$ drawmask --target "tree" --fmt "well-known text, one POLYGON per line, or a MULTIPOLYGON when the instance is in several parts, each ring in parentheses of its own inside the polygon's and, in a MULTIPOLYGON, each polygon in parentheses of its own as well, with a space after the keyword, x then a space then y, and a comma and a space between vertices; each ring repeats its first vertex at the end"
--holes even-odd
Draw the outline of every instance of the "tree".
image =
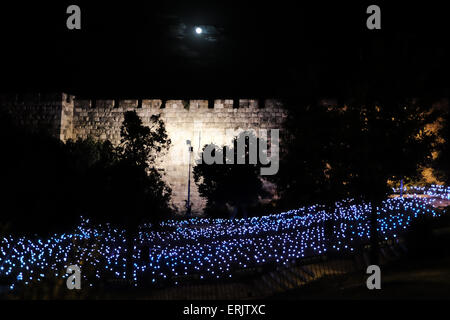
POLYGON ((347 133, 344 137, 344 144, 347 148, 343 162, 338 160, 335 170, 342 176, 346 178, 346 188, 354 195, 372 203, 372 211, 370 219, 371 248, 371 259, 374 264, 378 263, 377 209, 390 191, 387 184, 388 180, 400 180, 406 177, 418 176, 418 167, 430 163, 431 159, 434 136, 427 133, 423 128, 434 119, 434 115, 430 113, 430 106, 422 104, 418 101, 395 101, 390 97, 374 100, 366 100, 366 104, 354 103, 350 104, 347 111, 348 115, 346 123, 347 133))
POLYGON ((212 156, 216 159, 221 159, 223 164, 216 163, 212 164, 207 164, 204 160, 206 145, 203 149, 202 157, 203 159, 202 163, 196 165, 193 170, 194 180, 198 186, 198 189, 201 196, 207 199, 205 213, 214 217, 225 217, 229 216, 228 207, 233 207, 233 215, 236 215, 239 210, 245 215, 250 207, 256 205, 261 197, 263 197, 267 194, 263 187, 263 183, 259 174, 260 164, 250 164, 249 159, 249 153, 255 142, 258 147, 260 142, 251 133, 243 132, 237 137, 233 139, 231 147, 219 147, 213 144, 212 156), (237 144, 238 140, 245 141, 244 152, 239 155, 237 144), (238 164, 238 157, 242 158, 244 164, 238 164))
POLYGON ((2 147, 2 153, 0 157, 0 163, 1 177, 0 182, 1 188, 0 199, 1 207, 0 220, 5 232, 32 235, 36 234, 43 235, 60 231, 66 231, 79 221, 79 216, 71 204, 76 200, 76 189, 72 178, 76 175, 71 164, 71 159, 63 142, 43 132, 33 131, 16 125, 16 121, 6 113, 0 112, 0 135, 2 147))
POLYGON ((443 125, 439 131, 438 135, 442 140, 437 149, 438 155, 434 165, 437 169, 440 180, 445 181, 447 185, 450 184, 450 110, 447 110, 445 114, 445 119, 443 125))
POLYGON ((133 255, 134 243, 133 239, 137 236, 138 226, 144 222, 151 222, 153 227, 158 227, 158 221, 172 212, 169 203, 171 195, 171 190, 162 179, 162 175, 156 166, 157 157, 161 157, 170 147, 171 142, 167 135, 164 123, 157 114, 150 117, 150 127, 145 127, 135 111, 129 111, 124 114, 124 119, 121 129, 121 143, 115 150, 117 159, 111 166, 104 167, 100 173, 100 178, 95 179, 101 183, 101 193, 94 196, 106 199, 106 208, 99 208, 95 215, 101 220, 116 223, 124 227, 126 231, 127 249, 127 273, 131 279, 133 267, 133 255))
POLYGON ((81 215, 96 222, 109 222, 125 228, 127 232, 128 256, 128 271, 132 266, 131 252, 138 225, 143 222, 150 222, 156 227, 161 218, 171 213, 170 202, 171 191, 162 178, 162 174, 157 168, 157 157, 163 155, 170 145, 163 121, 157 116, 150 117, 150 127, 143 126, 142 121, 135 112, 126 112, 121 130, 121 144, 115 148, 109 141, 102 142, 91 139, 63 142, 46 134, 29 132, 14 125, 14 121, 5 114, 0 114, 0 136, 2 140, 2 155, 0 159, 0 167, 3 173, 1 183, 4 191, 0 196, 2 207, 0 218, 0 227, 2 232, 35 233, 45 233, 73 230, 81 215))
POLYGON ((348 191, 342 188, 339 177, 335 173, 330 176, 330 161, 336 157, 339 143, 336 139, 342 135, 342 118, 339 110, 333 110, 323 104, 308 104, 304 106, 298 106, 296 101, 285 100, 284 104, 289 110, 288 117, 281 132, 281 155, 279 171, 277 175, 271 176, 271 180, 276 183, 279 197, 277 205, 280 210, 287 210, 304 205, 308 205, 316 203, 330 203, 349 196, 348 191))
MULTIPOLYGON (((96 220, 116 223, 128 229, 134 229, 143 221, 152 222, 155 226, 161 218, 171 212, 169 204, 171 193, 170 189, 163 180, 162 174, 157 167, 157 158, 165 154, 171 143, 167 135, 164 124, 159 115, 150 117, 150 127, 145 127, 136 112, 130 111, 124 114, 124 119, 121 129, 121 140, 119 145, 115 148, 108 142, 94 148, 90 157, 95 157, 94 165, 90 166, 86 186, 89 191, 85 192, 87 200, 84 207, 96 220)), ((82 153, 89 143, 87 140, 84 145, 79 142, 77 147, 82 153)))
MULTIPOLYGON (((135 217, 138 221, 141 216, 144 217, 148 216, 148 208, 154 209, 153 215, 150 216, 150 220, 156 223, 159 219, 170 211, 169 203, 171 195, 171 190, 162 179, 161 171, 157 167, 157 160, 161 158, 170 147, 171 141, 168 137, 163 120, 162 121, 160 115, 152 115, 150 118, 150 127, 143 126, 142 121, 134 110, 124 113, 124 120, 121 130, 121 142, 117 149, 119 160, 119 167, 136 178, 136 180, 142 183, 142 191, 145 199, 141 204, 137 203, 134 204, 135 217)), ((137 220, 131 224, 136 225, 137 220)))
POLYGON ((112 213, 115 207, 111 202, 111 198, 115 202, 123 202, 124 198, 112 198, 111 186, 117 179, 115 176, 116 169, 119 159, 116 150, 109 140, 100 141, 90 138, 74 141, 70 140, 66 142, 67 151, 69 155, 71 171, 74 173, 71 178, 71 182, 74 186, 76 191, 77 199, 72 203, 72 207, 76 210, 78 217, 92 218, 95 220, 106 221, 108 216, 112 213))
POLYGON ((118 150, 121 161, 127 162, 131 165, 147 169, 155 165, 156 159, 170 147, 171 141, 167 135, 164 122, 159 115, 152 115, 150 118, 151 127, 143 126, 142 121, 135 111, 129 111, 124 113, 124 120, 121 129, 121 142, 118 150))
POLYGON ((433 121, 435 115, 429 112, 429 106, 416 100, 405 101, 396 99, 391 96, 372 98, 364 94, 362 99, 356 98, 340 107, 331 107, 315 106, 293 113, 293 118, 288 126, 287 157, 280 162, 280 177, 278 181, 280 185, 281 199, 285 196, 292 198, 294 194, 312 193, 308 200, 320 199, 321 194, 330 205, 334 201, 346 196, 368 201, 372 203, 372 211, 370 220, 371 230, 372 259, 376 264, 378 247, 376 209, 389 192, 387 181, 400 179, 418 174, 418 166, 430 161, 434 136, 424 130, 425 125, 433 121), (293 149, 293 155, 289 155, 293 149))

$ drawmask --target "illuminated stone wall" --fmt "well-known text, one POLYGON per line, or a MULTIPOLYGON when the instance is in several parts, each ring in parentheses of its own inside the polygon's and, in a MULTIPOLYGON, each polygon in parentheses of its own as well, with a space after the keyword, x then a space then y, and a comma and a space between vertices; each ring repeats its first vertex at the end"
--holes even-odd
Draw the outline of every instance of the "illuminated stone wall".
MULTIPOLYGON (((199 152, 205 144, 213 143, 217 145, 231 144, 230 132, 237 132, 252 129, 280 129, 287 115, 280 102, 275 100, 266 100, 260 107, 258 100, 240 99, 238 105, 233 105, 233 100, 217 99, 208 103, 208 100, 167 100, 163 105, 161 100, 79 100, 70 95, 63 94, 54 96, 48 106, 44 107, 43 101, 36 103, 26 101, 19 103, 15 102, 12 109, 25 126, 48 127, 51 133, 64 141, 90 137, 101 140, 109 140, 116 145, 120 140, 120 129, 123 119, 123 113, 134 109, 143 121, 144 125, 148 125, 152 114, 161 114, 172 143, 170 150, 160 161, 160 166, 164 171, 164 178, 171 187, 173 192, 172 202, 180 214, 185 211, 185 201, 187 197, 188 169, 188 147, 185 140, 190 140, 193 148, 192 165, 199 156, 199 152)), ((205 201, 199 196, 195 183, 191 179, 191 197, 193 213, 201 213, 205 201)), ((239 177, 236 177, 236 183, 239 183, 239 177)))

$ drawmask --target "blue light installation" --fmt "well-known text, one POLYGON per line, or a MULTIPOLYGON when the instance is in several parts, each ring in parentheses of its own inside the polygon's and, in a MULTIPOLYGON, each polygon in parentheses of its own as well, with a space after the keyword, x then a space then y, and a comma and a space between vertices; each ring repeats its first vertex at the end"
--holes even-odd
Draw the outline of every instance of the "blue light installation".
MULTIPOLYGON (((370 235, 369 217, 372 205, 349 199, 337 202, 331 211, 319 204, 266 216, 232 220, 224 219, 195 218, 179 221, 169 220, 161 223, 162 231, 140 231, 135 241, 133 278, 136 286, 145 279, 158 283, 184 276, 196 275, 200 279, 211 279, 230 278, 236 270, 272 263, 282 264, 294 259, 320 255, 328 252, 353 251, 356 246, 367 241, 370 235), (332 233, 325 233, 325 223, 333 220, 332 233), (148 257, 142 257, 142 246, 149 247, 148 257)), ((7 236, 0 240, 0 277, 10 279, 10 289, 14 290, 19 285, 25 285, 51 278, 66 277, 65 270, 71 264, 80 264, 84 280, 91 286, 103 279, 126 279, 126 254, 125 231, 107 224, 92 226, 87 218, 83 220, 72 234, 56 234, 46 239, 41 239, 7 236)), ((440 214, 431 204, 436 200, 450 200, 450 188, 442 186, 412 187, 406 196, 386 199, 378 210, 378 231, 383 240, 396 238, 404 232, 415 218, 425 215, 435 217, 440 214)))

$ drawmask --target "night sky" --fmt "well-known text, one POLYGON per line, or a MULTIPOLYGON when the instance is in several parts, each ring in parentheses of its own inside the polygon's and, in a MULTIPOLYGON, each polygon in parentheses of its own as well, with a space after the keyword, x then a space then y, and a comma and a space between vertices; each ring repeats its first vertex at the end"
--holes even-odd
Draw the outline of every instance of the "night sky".
POLYGON ((378 2, 363 2, 346 4, 328 1, 314 1, 315 5, 297 4, 285 4, 281 1, 236 3, 211 1, 199 2, 185 1, 178 3, 163 1, 134 2, 130 1, 110 2, 73 1, 56 4, 20 1, 9 5, 1 4, 0 15, 1 60, 1 92, 31 91, 65 91, 81 96, 103 98, 152 97, 178 98, 275 97, 298 96, 329 97, 351 96, 355 86, 363 82, 368 83, 374 91, 395 90, 398 94, 408 96, 428 94, 439 97, 448 96, 449 80, 449 24, 445 6, 427 2, 426 6, 396 1, 396 6, 378 2), (366 30, 366 7, 371 4, 380 4, 382 17, 382 30, 366 30), (82 14, 82 31, 66 29, 66 7, 71 4, 79 4, 82 14), (205 33, 196 36, 195 26, 201 26, 205 33))

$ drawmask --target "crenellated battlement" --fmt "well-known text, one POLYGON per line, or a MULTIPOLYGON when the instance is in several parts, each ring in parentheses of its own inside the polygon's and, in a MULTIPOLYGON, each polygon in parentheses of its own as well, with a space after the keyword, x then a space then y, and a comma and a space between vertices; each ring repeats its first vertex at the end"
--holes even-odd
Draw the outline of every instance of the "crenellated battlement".
MULTIPOLYGON (((4 96, 0 97, 2 107, 10 112, 19 123, 27 127, 46 130, 63 141, 91 138, 110 141, 114 144, 120 143, 120 130, 125 112, 135 110, 142 120, 144 125, 149 125, 151 115, 159 114, 165 123, 168 135, 172 142, 170 150, 161 161, 161 167, 164 171, 166 180, 173 190, 172 202, 179 212, 183 214, 187 192, 188 168, 188 149, 185 141, 190 139, 194 152, 193 162, 198 157, 204 145, 211 143, 219 145, 230 144, 228 132, 234 130, 282 129, 287 113, 280 101, 273 99, 202 99, 180 100, 146 99, 133 99, 121 100, 113 99, 83 100, 67 93, 53 94, 38 94, 4 96)), ((196 186, 191 184, 192 213, 200 213, 206 201, 199 196, 196 186)))
MULTIPOLYGON (((238 99, 237 101, 232 99, 220 99, 208 100, 204 99, 190 100, 173 100, 151 99, 142 99, 116 100, 112 99, 106 100, 92 100, 74 99, 74 107, 82 109, 119 109, 119 111, 126 111, 132 109, 154 109, 168 112, 171 110, 177 110, 175 111, 185 110, 189 112, 202 110, 207 111, 219 111, 223 109, 234 109, 238 112, 243 109, 275 109, 281 107, 280 103, 274 99, 261 100, 251 99, 238 99)), ((71 96, 67 99, 72 99, 75 97, 71 96)))

